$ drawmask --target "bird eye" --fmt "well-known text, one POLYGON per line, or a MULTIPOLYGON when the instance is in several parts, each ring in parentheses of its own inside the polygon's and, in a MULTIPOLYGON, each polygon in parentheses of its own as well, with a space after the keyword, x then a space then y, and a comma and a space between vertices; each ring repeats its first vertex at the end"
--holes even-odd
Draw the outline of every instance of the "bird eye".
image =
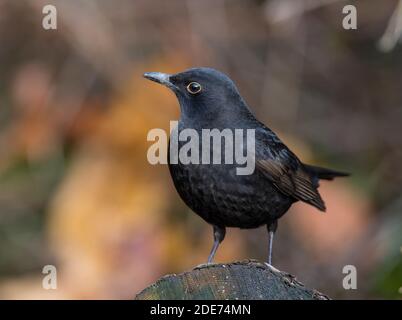
POLYGON ((187 85, 187 91, 192 94, 196 94, 200 92, 202 88, 200 84, 196 82, 192 82, 187 85))

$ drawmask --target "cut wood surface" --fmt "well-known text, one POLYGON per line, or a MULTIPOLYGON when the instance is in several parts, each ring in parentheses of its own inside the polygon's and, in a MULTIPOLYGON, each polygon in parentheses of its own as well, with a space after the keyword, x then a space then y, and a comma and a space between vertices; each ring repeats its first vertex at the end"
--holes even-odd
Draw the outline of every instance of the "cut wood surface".
POLYGON ((139 300, 162 300, 166 299, 183 300, 195 299, 232 300, 248 299, 253 300, 269 299, 274 300, 283 299, 287 300, 291 299, 302 300, 329 300, 327 296, 313 289, 307 288, 293 276, 289 274, 278 270, 264 263, 252 260, 247 260, 225 264, 207 264, 196 267, 190 271, 179 274, 166 275, 139 293, 135 298, 139 300))

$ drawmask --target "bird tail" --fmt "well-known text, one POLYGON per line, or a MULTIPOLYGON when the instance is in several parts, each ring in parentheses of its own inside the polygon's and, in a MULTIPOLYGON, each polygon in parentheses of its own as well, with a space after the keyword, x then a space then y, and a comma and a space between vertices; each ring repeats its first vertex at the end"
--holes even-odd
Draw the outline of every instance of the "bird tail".
POLYGON ((319 179, 332 180, 336 177, 345 177, 351 175, 348 173, 342 172, 316 166, 309 165, 305 165, 305 168, 311 173, 319 178, 319 179))

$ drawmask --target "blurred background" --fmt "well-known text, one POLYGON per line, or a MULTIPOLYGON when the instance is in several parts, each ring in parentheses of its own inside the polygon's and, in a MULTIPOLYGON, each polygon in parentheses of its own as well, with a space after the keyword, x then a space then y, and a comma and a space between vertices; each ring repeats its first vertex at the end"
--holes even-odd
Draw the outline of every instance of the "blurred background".
MULTIPOLYGON (((209 66, 224 71, 237 83, 241 93, 260 119, 274 130, 305 162, 351 172, 353 177, 322 184, 320 191, 327 204, 327 213, 323 215, 308 205, 296 204, 280 222, 274 245, 274 263, 277 268, 291 273, 308 286, 340 299, 381 298, 401 299, 402 293, 402 47, 398 42, 402 31, 402 4, 397 1, 277 0, 172 0, 168 1, 124 0, 115 1, 99 0, 22 1, 0 0, 0 299, 29 299, 128 299, 163 275, 182 272, 206 261, 212 242, 212 229, 182 203, 175 191, 166 166, 152 166, 147 161, 147 132, 153 128, 169 129, 169 121, 179 119, 179 109, 174 95, 166 89, 141 78, 144 71, 178 72, 193 66, 209 66), (50 264, 57 267, 58 290, 44 290, 42 268, 50 264), (57 30, 44 30, 42 7, 51 3, 57 7, 57 30), (353 3, 357 9, 357 30, 343 30, 343 6, 353 3), (357 290, 343 290, 344 265, 354 265, 357 269, 357 290)), ((217 263, 250 258, 266 260, 268 235, 263 227, 255 230, 230 229, 216 257, 217 263)))

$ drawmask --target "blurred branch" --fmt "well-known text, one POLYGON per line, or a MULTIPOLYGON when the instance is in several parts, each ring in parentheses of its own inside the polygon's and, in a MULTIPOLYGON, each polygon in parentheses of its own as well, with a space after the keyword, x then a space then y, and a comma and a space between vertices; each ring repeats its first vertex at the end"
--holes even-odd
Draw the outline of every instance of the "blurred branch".
POLYGON ((267 20, 272 23, 280 23, 293 18, 293 19, 298 17, 309 11, 311 11, 323 6, 331 4, 341 0, 300 0, 296 1, 292 0, 275 0, 268 2, 265 9, 267 20))
MULTIPOLYGON (((116 89, 120 88, 119 84, 127 78, 127 72, 133 69, 129 67, 131 64, 126 48, 123 48, 118 36, 106 12, 99 5, 96 1, 90 0, 85 1, 79 0, 73 2, 56 0, 54 3, 57 8, 61 26, 59 26, 56 32, 60 32, 60 36, 64 36, 82 57, 97 70, 100 74, 104 76, 111 86, 116 89)), ((25 0, 38 12, 42 12, 42 7, 48 3, 43 0, 25 0)))
POLYGON ((389 52, 393 50, 397 43, 401 40, 402 30, 402 0, 400 0, 397 5, 389 21, 386 29, 384 33, 378 42, 378 49, 384 52, 389 52))

